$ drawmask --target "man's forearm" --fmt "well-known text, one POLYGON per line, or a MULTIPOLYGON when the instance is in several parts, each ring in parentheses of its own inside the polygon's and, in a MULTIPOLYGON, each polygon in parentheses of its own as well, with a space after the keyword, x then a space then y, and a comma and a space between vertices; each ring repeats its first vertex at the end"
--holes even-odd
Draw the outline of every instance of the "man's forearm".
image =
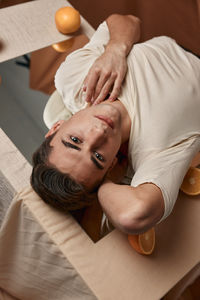
POLYGON ((138 42, 140 38, 140 19, 134 16, 130 15, 122 15, 114 14, 110 16, 109 16, 106 21, 109 29, 110 35, 110 40, 106 48, 107 49, 114 46, 120 47, 119 48, 123 53, 126 57, 128 55, 134 44, 138 42))

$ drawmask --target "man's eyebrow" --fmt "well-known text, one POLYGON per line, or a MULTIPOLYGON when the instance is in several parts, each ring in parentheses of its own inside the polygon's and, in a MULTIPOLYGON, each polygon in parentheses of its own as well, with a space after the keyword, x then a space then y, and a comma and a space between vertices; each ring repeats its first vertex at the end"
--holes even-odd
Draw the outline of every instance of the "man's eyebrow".
POLYGON ((103 170, 104 169, 102 165, 100 164, 99 163, 92 155, 91 158, 91 159, 93 163, 98 167, 96 168, 103 170))
MULTIPOLYGON (((77 146, 71 143, 64 140, 61 140, 65 147, 68 147, 76 150, 81 151, 81 150, 82 149, 77 146)), ((104 169, 102 165, 92 156, 90 157, 92 162, 97 166, 97 168, 102 170, 104 169)))
POLYGON ((62 142, 64 145, 64 146, 75 149, 76 150, 80 151, 82 149, 77 146, 71 143, 64 140, 62 140, 62 142))

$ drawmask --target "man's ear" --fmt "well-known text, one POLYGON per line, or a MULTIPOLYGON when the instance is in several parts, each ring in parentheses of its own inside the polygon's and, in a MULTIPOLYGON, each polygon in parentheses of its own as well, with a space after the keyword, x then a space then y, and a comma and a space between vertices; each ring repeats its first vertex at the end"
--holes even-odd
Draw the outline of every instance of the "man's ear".
POLYGON ((49 137, 50 136, 57 131, 64 122, 64 120, 60 120, 56 122, 47 133, 45 136, 45 138, 49 137))

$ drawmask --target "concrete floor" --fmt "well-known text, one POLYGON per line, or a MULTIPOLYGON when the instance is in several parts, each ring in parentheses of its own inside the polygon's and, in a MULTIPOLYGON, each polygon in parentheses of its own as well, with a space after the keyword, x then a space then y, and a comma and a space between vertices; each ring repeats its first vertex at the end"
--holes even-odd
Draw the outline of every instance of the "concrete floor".
POLYGON ((30 163, 33 151, 37 148, 43 139, 44 135, 47 131, 47 129, 43 121, 43 112, 45 105, 48 100, 49 96, 37 91, 31 90, 29 87, 29 69, 23 66, 16 64, 16 61, 25 62, 24 57, 20 57, 7 61, 0 64, 0 75, 2 78, 2 82, 0 86, 0 126, 30 163))

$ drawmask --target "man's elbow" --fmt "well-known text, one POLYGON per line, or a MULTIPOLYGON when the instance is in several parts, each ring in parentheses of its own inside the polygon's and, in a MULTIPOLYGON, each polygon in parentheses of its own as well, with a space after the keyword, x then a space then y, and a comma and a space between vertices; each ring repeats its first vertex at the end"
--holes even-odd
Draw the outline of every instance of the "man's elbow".
POLYGON ((132 23, 133 21, 135 25, 136 23, 139 27, 141 24, 141 19, 140 18, 133 15, 125 15, 132 20, 132 23))
POLYGON ((163 214, 163 210, 160 206, 155 210, 153 210, 147 205, 143 202, 141 202, 136 211, 132 212, 131 211, 121 214, 119 219, 120 227, 121 231, 127 234, 140 234, 145 232, 157 224, 157 223, 161 218, 163 214))
POLYGON ((111 14, 107 19, 108 20, 120 20, 122 18, 128 20, 132 22, 132 25, 133 27, 136 26, 140 28, 141 24, 141 19, 139 17, 129 14, 125 15, 114 13, 115 14, 111 14))
POLYGON ((139 234, 146 231, 150 225, 149 226, 148 218, 146 218, 142 212, 140 214, 139 212, 132 214, 129 212, 125 212, 127 213, 123 213, 120 215, 119 222, 121 231, 127 234, 139 234))
POLYGON ((129 14, 125 15, 115 13, 111 14, 108 18, 114 18, 123 17, 127 18, 127 17, 133 21, 134 22, 140 24, 141 22, 140 18, 136 16, 129 14))

